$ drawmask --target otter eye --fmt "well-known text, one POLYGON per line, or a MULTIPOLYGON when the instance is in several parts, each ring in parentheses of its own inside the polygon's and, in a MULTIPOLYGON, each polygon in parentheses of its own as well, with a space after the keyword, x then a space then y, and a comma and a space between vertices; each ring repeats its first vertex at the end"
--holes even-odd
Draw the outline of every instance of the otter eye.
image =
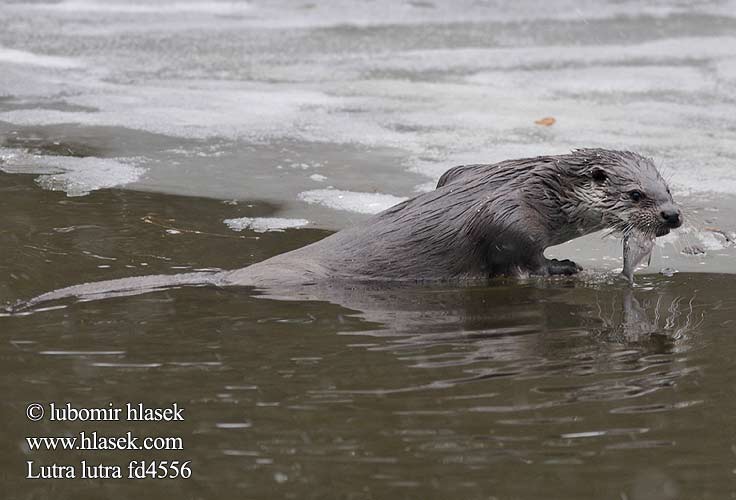
POLYGON ((629 193, 630 198, 635 202, 637 202, 641 200, 644 196, 645 195, 641 192, 637 190, 634 190, 629 193))
POLYGON ((606 173, 602 170, 598 169, 596 169, 592 171, 592 178, 595 182, 600 183, 604 182, 605 181, 607 177, 606 173))

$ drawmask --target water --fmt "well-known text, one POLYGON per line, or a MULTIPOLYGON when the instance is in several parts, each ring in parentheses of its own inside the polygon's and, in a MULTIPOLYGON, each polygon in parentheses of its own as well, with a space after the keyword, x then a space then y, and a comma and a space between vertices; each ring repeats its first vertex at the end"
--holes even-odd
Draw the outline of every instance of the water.
POLYGON ((615 276, 621 265, 621 242, 594 235, 550 250, 549 257, 575 258, 587 271, 575 279, 494 281, 483 287, 317 287, 299 301, 250 289, 187 288, 85 303, 64 302, 26 316, 0 316, 2 414, 0 476, 10 498, 406 498, 728 498, 735 495, 736 450, 731 375, 736 354, 733 287, 736 194, 733 92, 736 88, 736 5, 732 2, 677 3, 599 2, 375 2, 5 2, 0 8, 0 305, 75 283, 139 275, 242 267, 316 240, 431 186, 443 171, 457 164, 563 152, 582 146, 624 147, 651 155, 671 182, 675 198, 684 205, 688 226, 657 242, 649 270, 637 273, 633 290, 615 276), (193 476, 187 480, 25 480, 25 463, 77 463, 81 460, 122 465, 131 460, 192 460, 193 476), (34 400, 97 407, 131 401, 163 406, 176 402, 186 410, 184 423, 28 422, 25 407, 34 400), (30 451, 24 437, 70 435, 79 431, 182 436, 182 451, 30 451), (557 119, 550 127, 534 124, 544 116, 557 119), (657 273, 664 268, 680 270, 669 277, 657 273))
MULTIPOLYGON (((468 498, 569 498, 726 498, 733 493, 734 441, 732 378, 736 348, 733 334, 735 305, 731 275, 681 273, 672 277, 638 276, 635 289, 605 272, 596 278, 517 282, 498 280, 485 287, 359 288, 315 291, 327 300, 280 301, 248 289, 189 288, 86 303, 62 303, 28 316, 0 317, 4 424, 0 437, 8 451, 0 459, 5 487, 16 498, 97 498, 102 490, 107 498, 157 498, 174 494, 189 498, 446 498, 452 494, 468 498), (193 477, 188 480, 24 480, 25 462, 70 464, 82 461, 124 466, 130 460, 192 460, 193 477), (168 424, 134 423, 28 422, 24 408, 34 402, 71 402, 78 407, 101 407, 130 401, 162 406, 176 402, 185 409, 186 421, 168 424), (183 438, 183 451, 136 452, 30 451, 22 438, 81 432, 176 436, 183 438)), ((208 222, 234 211, 242 217, 258 217, 275 209, 266 205, 236 206, 214 200, 107 189, 78 199, 39 189, 31 176, 0 176, 5 228, 2 237, 0 302, 8 302, 74 281, 247 264, 323 237, 324 231, 305 229, 260 233, 247 229, 233 236, 224 225, 215 232, 208 222)))

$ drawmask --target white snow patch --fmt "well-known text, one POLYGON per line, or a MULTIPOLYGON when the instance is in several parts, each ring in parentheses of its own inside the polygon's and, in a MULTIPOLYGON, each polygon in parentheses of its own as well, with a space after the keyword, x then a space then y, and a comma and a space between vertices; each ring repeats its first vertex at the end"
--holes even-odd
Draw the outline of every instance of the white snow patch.
POLYGON ((310 221, 303 219, 269 218, 256 218, 242 217, 244 218, 227 219, 223 222, 231 229, 235 231, 241 231, 248 229, 258 232, 282 231, 289 228, 297 228, 306 226, 310 221))
POLYGON ((299 199, 311 204, 319 204, 330 208, 366 214, 374 214, 382 211, 407 199, 407 198, 394 196, 389 194, 356 192, 346 191, 334 189, 320 189, 302 192, 298 195, 299 199))
POLYGON ((327 177, 323 175, 319 174, 311 174, 309 178, 314 181, 319 182, 325 182, 327 179, 327 177))
POLYGON ((82 196, 96 190, 121 186, 135 182, 143 175, 145 169, 136 165, 136 160, 131 158, 118 158, 114 159, 91 157, 80 158, 74 157, 34 155, 4 148, 0 148, 0 171, 8 173, 38 174, 37 183, 45 189, 56 191, 64 191, 69 197, 82 196))

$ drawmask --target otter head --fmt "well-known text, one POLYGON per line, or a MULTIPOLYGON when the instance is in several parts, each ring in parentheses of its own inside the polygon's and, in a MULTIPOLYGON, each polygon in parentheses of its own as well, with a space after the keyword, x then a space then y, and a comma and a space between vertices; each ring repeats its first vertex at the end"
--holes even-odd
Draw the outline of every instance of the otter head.
POLYGON ((682 213, 674 201, 669 188, 652 161, 635 153, 599 150, 592 150, 590 157, 581 173, 584 178, 585 189, 590 190, 586 198, 593 203, 594 210, 599 213, 605 226, 625 234, 633 230, 637 230, 646 235, 657 237, 668 234, 671 229, 681 226, 683 221, 682 213))

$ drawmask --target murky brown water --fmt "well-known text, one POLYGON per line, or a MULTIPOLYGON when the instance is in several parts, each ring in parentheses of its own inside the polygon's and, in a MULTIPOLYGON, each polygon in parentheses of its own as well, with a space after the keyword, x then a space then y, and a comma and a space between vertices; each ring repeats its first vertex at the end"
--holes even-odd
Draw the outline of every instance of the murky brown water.
MULTIPOLYGON (((282 301, 260 297, 251 290, 194 288, 84 303, 18 317, 0 316, 0 343, 2 411, 0 470, 5 498, 34 499, 91 498, 343 498, 584 499, 733 498, 736 493, 736 400, 732 374, 736 361, 734 276, 709 274, 680 274, 670 278, 641 276, 634 291, 604 276, 592 281, 495 282, 487 287, 331 290, 327 295, 340 305, 322 301, 282 301), (26 462, 70 464, 82 461, 122 466, 132 460, 191 460, 192 477, 186 480, 26 480, 26 462), (86 408, 140 401, 155 407, 177 403, 186 410, 183 423, 27 421, 26 405, 53 401, 86 408), (25 436, 71 436, 81 431, 120 434, 181 436, 182 451, 29 451, 25 436)), ((231 216, 267 216, 276 208, 261 204, 230 206, 217 201, 121 191, 101 191, 80 199, 38 189, 31 177, 0 175, 0 304, 80 281, 213 267, 235 268, 323 237, 326 232, 305 230, 263 234, 230 232, 218 222, 231 216)))

